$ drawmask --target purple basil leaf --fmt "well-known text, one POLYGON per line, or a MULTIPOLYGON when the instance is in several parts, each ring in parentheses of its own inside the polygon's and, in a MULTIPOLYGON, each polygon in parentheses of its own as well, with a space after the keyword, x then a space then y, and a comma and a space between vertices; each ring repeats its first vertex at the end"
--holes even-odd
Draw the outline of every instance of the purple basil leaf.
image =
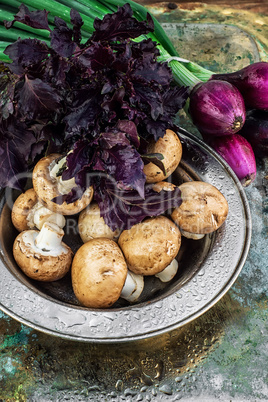
POLYGON ((21 121, 18 125, 12 116, 12 119, 7 120, 0 125, 0 187, 4 187, 8 186, 16 189, 23 190, 23 188, 29 175, 27 176, 28 165, 31 152, 31 146, 35 143, 36 139, 32 131, 28 130, 26 126, 21 121))
POLYGON ((150 54, 146 55, 146 53, 141 60, 136 60, 134 64, 134 68, 132 74, 133 80, 136 80, 141 83, 146 84, 152 81, 156 81, 158 85, 164 86, 169 85, 170 81, 172 77, 172 70, 169 68, 167 63, 160 63, 156 61, 154 55, 150 54))
POLYGON ((91 145, 88 141, 84 140, 80 140, 75 143, 71 153, 68 154, 66 160, 67 165, 67 169, 63 172, 62 176, 63 180, 68 180, 74 177, 76 177, 77 173, 86 168, 90 166, 92 162, 92 149, 91 145))
POLYGON ((83 49, 80 56, 78 56, 79 62, 87 69, 88 73, 93 74, 97 73, 101 69, 108 67, 112 64, 115 58, 113 51, 110 47, 102 45, 101 43, 93 43, 88 47, 83 49))
POLYGON ((159 167, 163 172, 166 176, 166 172, 165 167, 162 161, 160 161, 164 159, 164 158, 162 154, 158 153, 152 153, 154 154, 149 154, 143 155, 141 156, 144 163, 145 164, 152 163, 159 167))
POLYGON ((64 93, 66 90, 66 81, 68 73, 71 67, 70 64, 66 58, 62 58, 62 57, 56 54, 57 55, 50 56, 46 63, 45 68, 43 71, 43 80, 48 82, 54 85, 58 88, 62 90, 64 93))
POLYGON ((142 199, 135 190, 119 190, 113 181, 104 178, 95 183, 94 188, 94 198, 98 203, 101 211, 101 215, 104 219, 106 223, 112 230, 121 229, 128 229, 135 224, 139 223, 147 217, 157 216, 162 214, 172 208, 178 207, 181 203, 181 192, 177 186, 173 192, 164 190, 157 192, 153 190, 153 184, 147 184, 145 187, 145 195, 142 199))
POLYGON ((25 81, 23 86, 18 94, 17 94, 19 110, 24 119, 34 120, 39 119, 46 119, 50 120, 52 112, 57 113, 61 108, 61 98, 58 94, 56 90, 49 84, 42 81, 38 78, 32 80, 25 76, 25 81))
POLYGON ((28 69, 34 71, 35 71, 37 65, 39 65, 43 60, 47 59, 49 53, 49 49, 45 42, 42 42, 36 39, 19 39, 10 45, 8 45, 4 51, 5 54, 9 56, 12 61, 12 63, 8 65, 14 74, 21 75, 28 69))
POLYGON ((14 100, 15 85, 18 79, 4 64, 0 63, 0 115, 2 119, 7 119, 11 113, 12 115, 14 111, 13 99, 14 100))
POLYGON ((158 116, 162 116, 164 111, 163 109, 163 105, 162 98, 161 94, 153 88, 148 87, 143 85, 135 85, 135 90, 136 94, 135 98, 138 103, 144 103, 149 105, 149 109, 148 110, 150 114, 152 119, 155 121, 160 117, 158 116))
POLYGON ((19 8, 19 12, 14 16, 14 20, 12 21, 4 21, 4 24, 7 29, 11 28, 16 21, 20 22, 33 28, 40 29, 44 29, 50 31, 51 31, 49 27, 48 22, 47 16, 49 12, 45 10, 41 10, 31 11, 23 4, 21 4, 19 8))
POLYGON ((53 197, 53 202, 58 203, 56 204, 61 204, 65 202, 68 204, 68 203, 72 203, 81 198, 83 194, 84 190, 79 186, 75 186, 68 194, 60 195, 54 198, 53 197))
POLYGON ((79 44, 81 40, 82 37, 81 32, 81 28, 83 24, 83 21, 80 15, 76 10, 73 9, 72 8, 70 12, 71 22, 73 26, 73 39, 75 43, 79 44))
POLYGON ((63 120, 66 124, 66 131, 69 135, 80 134, 90 129, 95 127, 98 121, 99 116, 101 112, 101 108, 97 94, 92 93, 92 94, 88 93, 88 99, 78 106, 70 110, 65 116, 63 120))
POLYGON ((106 149, 110 149, 119 144, 121 145, 119 146, 127 146, 131 144, 127 138, 126 133, 122 132, 118 132, 114 131, 116 132, 106 132, 102 133, 100 138, 99 142, 102 148, 106 149))
POLYGON ((173 88, 168 88, 166 92, 164 93, 163 97, 163 101, 165 110, 165 114, 166 114, 174 118, 179 109, 183 108, 189 95, 189 88, 187 87, 175 87, 173 88))
POLYGON ((150 138, 150 136, 153 136, 154 140, 156 141, 164 136, 167 128, 170 128, 170 126, 166 121, 162 121, 158 119, 157 121, 154 121, 150 119, 146 118, 141 124, 142 127, 145 132, 146 134, 147 132, 147 137, 145 138, 148 138, 148 133, 150 138))
POLYGON ((146 34, 154 31, 154 26, 153 21, 148 12, 147 17, 147 22, 139 21, 132 17, 133 12, 129 4, 125 4, 123 7, 119 7, 117 12, 110 14, 106 14, 102 20, 96 18, 94 22, 94 27, 95 31, 92 36, 92 41, 119 41, 130 38, 135 38, 143 34, 146 34))
POLYGON ((59 55, 63 57, 70 57, 73 53, 76 47, 76 43, 73 40, 73 30, 68 27, 65 21, 58 17, 57 18, 56 16, 54 21, 56 28, 52 31, 51 36, 51 48, 59 55))
POLYGON ((131 146, 125 146, 117 145, 110 149, 105 150, 105 149, 101 151, 101 155, 102 159, 105 163, 107 173, 111 175, 117 182, 119 188, 128 189, 136 189, 142 198, 144 196, 145 174, 143 173, 143 169, 144 165, 142 161, 141 157, 137 150, 131 146))
POLYGON ((133 121, 127 120, 119 120, 117 124, 117 128, 121 131, 125 132, 127 135, 127 136, 135 147, 138 148, 140 144, 140 140, 136 125, 135 124, 133 121))

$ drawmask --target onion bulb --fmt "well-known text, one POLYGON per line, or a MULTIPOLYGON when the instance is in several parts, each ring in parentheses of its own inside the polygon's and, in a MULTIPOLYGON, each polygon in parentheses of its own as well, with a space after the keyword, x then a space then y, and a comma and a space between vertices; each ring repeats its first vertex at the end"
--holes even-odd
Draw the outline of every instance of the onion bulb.
POLYGON ((234 134, 241 129, 245 121, 246 113, 244 101, 242 96, 236 87, 229 83, 224 81, 215 81, 211 80, 205 83, 198 83, 193 89, 190 95, 189 112, 193 122, 202 134, 209 135, 218 136, 234 134))

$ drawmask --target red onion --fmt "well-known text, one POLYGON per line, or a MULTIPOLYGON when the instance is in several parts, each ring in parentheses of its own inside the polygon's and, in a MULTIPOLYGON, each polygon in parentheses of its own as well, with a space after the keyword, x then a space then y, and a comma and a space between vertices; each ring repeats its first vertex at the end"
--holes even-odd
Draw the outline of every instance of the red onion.
POLYGON ((211 80, 225 80, 237 87, 243 96, 246 106, 253 109, 260 109, 264 110, 268 109, 268 62, 256 62, 236 72, 225 74, 216 74, 212 75, 211 80))
POLYGON ((251 145, 256 156, 261 158, 268 157, 268 112, 257 110, 252 111, 248 112, 245 124, 242 129, 239 133, 248 140, 251 145))
POLYGON ((190 113, 192 120, 202 134, 208 135, 219 136, 233 134, 241 129, 245 121, 246 114, 244 100, 238 89, 231 84, 225 81, 215 81, 211 80, 205 83, 198 83, 193 89, 190 95, 189 113, 190 113))
POLYGON ((233 170, 244 187, 248 186, 252 182, 253 182, 256 176, 256 162, 253 150, 249 142, 243 137, 239 134, 233 134, 233 135, 217 137, 204 137, 204 140, 226 161, 233 170))

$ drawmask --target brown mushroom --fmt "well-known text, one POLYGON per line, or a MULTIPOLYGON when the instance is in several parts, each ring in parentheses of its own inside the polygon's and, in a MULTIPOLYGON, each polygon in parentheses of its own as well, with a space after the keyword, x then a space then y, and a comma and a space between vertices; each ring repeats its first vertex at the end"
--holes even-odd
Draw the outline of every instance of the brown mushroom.
POLYGON ((36 203, 37 203, 38 199, 37 195, 33 188, 31 188, 18 196, 14 203, 12 208, 11 215, 12 222, 15 228, 20 232, 29 229, 28 223, 28 219, 27 219, 30 212, 36 203))
POLYGON ((106 224, 104 220, 100 215, 100 209, 97 203, 92 203, 86 208, 82 211, 80 213, 78 221, 78 225, 79 233, 81 238, 84 243, 91 239, 96 238, 104 237, 115 241, 118 239, 120 232, 119 230, 112 231, 110 227, 106 224))
POLYGON ((27 230, 20 233, 15 239, 13 247, 13 252, 14 258, 21 270, 29 277, 36 280, 46 282, 61 279, 69 270, 71 265, 73 254, 69 246, 62 242, 62 238, 64 234, 63 230, 56 225, 55 224, 46 222, 40 231, 34 230, 27 230))
POLYGON ((67 180, 63 180, 59 172, 67 159, 58 154, 50 154, 50 155, 41 159, 34 168, 33 173, 33 186, 41 202, 49 209, 62 214, 63 215, 73 215, 78 213, 89 205, 93 196, 93 187, 91 186, 86 189, 81 198, 72 203, 66 203, 65 201, 61 204, 56 203, 52 200, 56 197, 68 194, 76 185, 74 179, 67 180))
POLYGON ((119 237, 118 243, 126 259, 129 270, 137 274, 146 275, 154 275, 164 270, 172 261, 178 253, 181 243, 181 235, 177 226, 169 219, 163 216, 159 216, 154 218, 149 218, 140 223, 133 226, 128 230, 124 230, 119 237))
POLYGON ((84 306, 94 308, 106 308, 112 306, 119 298, 127 276, 127 266, 123 255, 117 244, 112 240, 105 238, 97 238, 88 241, 79 248, 74 257, 71 270, 72 284, 74 292, 79 302, 84 306))
POLYGON ((177 167, 181 159, 182 155, 182 146, 177 134, 174 131, 167 129, 165 135, 156 142, 152 140, 149 144, 147 151, 148 154, 154 153, 158 153, 162 154, 164 159, 163 158, 162 162, 165 168, 165 173, 156 165, 151 162, 145 165, 143 171, 146 176, 146 183, 155 183, 161 181, 165 179, 172 174, 177 167))
POLYGON ((40 230, 45 222, 51 222, 56 224, 62 228, 65 226, 65 218, 60 214, 54 212, 48 209, 42 205, 39 201, 36 193, 33 188, 31 188, 18 196, 13 205, 11 215, 12 222, 15 228, 20 232, 24 230, 36 228, 40 230))
POLYGON ((182 202, 180 206, 174 209, 171 216, 174 222, 177 224, 181 231, 182 235, 189 238, 196 239, 202 238, 206 234, 216 231, 224 222, 228 213, 228 205, 227 201, 221 192, 214 186, 208 183, 200 181, 193 181, 191 182, 186 182, 179 186, 181 193, 182 202))

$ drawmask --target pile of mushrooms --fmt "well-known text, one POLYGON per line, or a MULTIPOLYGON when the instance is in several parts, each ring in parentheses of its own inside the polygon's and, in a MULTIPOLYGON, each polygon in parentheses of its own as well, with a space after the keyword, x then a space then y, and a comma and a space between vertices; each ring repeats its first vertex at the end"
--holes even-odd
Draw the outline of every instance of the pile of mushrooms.
MULTIPOLYGON (((91 308, 110 308, 120 297, 131 303, 138 301, 144 289, 144 276, 154 276, 163 282, 169 282, 174 278, 178 270, 177 258, 181 245, 182 237, 197 240, 217 230, 224 222, 228 213, 228 205, 225 198, 218 189, 208 183, 197 181, 186 182, 180 185, 182 203, 167 216, 150 217, 126 230, 111 230, 101 216, 98 204, 93 201, 93 188, 89 187, 76 202, 68 204, 64 202, 59 205, 52 200, 56 197, 67 194, 75 187, 75 180, 62 180, 60 172, 67 159, 58 154, 52 154, 38 161, 33 171, 33 188, 20 195, 15 202, 11 214, 12 222, 19 233, 14 242, 13 251, 14 257, 18 265, 27 276, 38 281, 54 281, 60 279, 70 271, 73 291, 80 305, 91 308), (65 215, 78 215, 78 229, 83 245, 74 253, 63 241, 65 222, 65 215)), ((174 191, 177 186, 165 180, 173 173, 180 163, 182 155, 182 145, 176 133, 168 129, 164 136, 156 142, 152 141, 148 146, 148 153, 161 153, 163 157, 164 172, 157 166, 151 162, 143 166, 147 183, 154 183, 153 187, 154 191, 174 191)))

